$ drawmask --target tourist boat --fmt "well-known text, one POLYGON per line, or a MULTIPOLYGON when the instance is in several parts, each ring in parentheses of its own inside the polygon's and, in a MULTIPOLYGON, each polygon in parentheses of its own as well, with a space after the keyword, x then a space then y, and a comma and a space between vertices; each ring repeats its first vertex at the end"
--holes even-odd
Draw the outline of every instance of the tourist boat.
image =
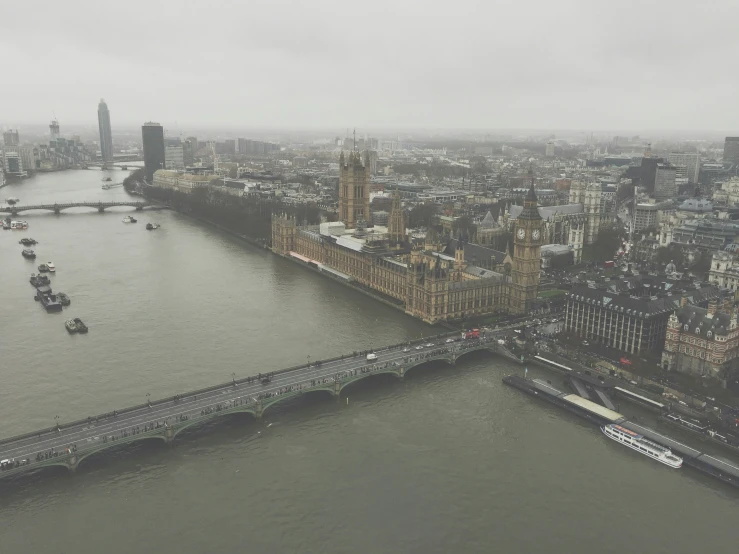
POLYGON ((55 272, 56 269, 54 263, 52 262, 47 262, 46 265, 48 267, 48 271, 51 272, 55 272))
POLYGON ((71 302, 70 298, 65 293, 60 292, 56 293, 57 300, 63 305, 61 306, 68 306, 72 303, 71 302))
POLYGON ((17 220, 15 221, 11 221, 10 224, 10 229, 13 230, 23 230, 28 229, 28 223, 25 221, 21 220, 17 220))
POLYGON ((146 228, 148 230, 154 230, 159 228, 161 226, 157 223, 153 223, 155 224, 149 223, 147 223, 146 228))
POLYGON ((51 294, 46 294, 40 290, 39 290, 36 295, 35 299, 39 300, 45 308, 47 312, 53 312, 62 310, 62 305, 57 299, 55 295, 51 294))
POLYGON ((616 424, 609 424, 601 427, 602 432, 610 438, 626 446, 660 462, 672 468, 681 468, 683 459, 673 454, 670 449, 652 441, 646 438, 642 435, 616 424))
POLYGON ((7 204, 11 205, 15 205, 20 200, 16 197, 8 197, 10 198, 6 198, 6 200, 7 204))
POLYGON ((36 255, 33 249, 23 249, 22 253, 23 257, 28 259, 32 259, 36 258, 36 255))
POLYGON ((23 238, 18 242, 21 244, 25 246, 29 246, 37 244, 36 240, 32 238, 23 238))
POLYGON ((76 324, 76 328, 77 332, 82 333, 87 333, 88 331, 88 327, 84 324, 80 318, 74 318, 74 323, 76 324))
POLYGON ((44 275, 40 275, 32 274, 30 278, 30 283, 36 287, 49 285, 50 283, 48 276, 44 275))
POLYGON ((124 224, 125 223, 136 223, 137 221, 138 220, 131 216, 127 216, 122 220, 124 224))
POLYGON ((38 269, 38 271, 43 273, 49 271, 48 265, 46 264, 40 264, 37 269, 38 269))
POLYGON ((74 320, 70 319, 70 320, 65 321, 65 326, 67 330, 70 334, 77 332, 77 326, 74 320))

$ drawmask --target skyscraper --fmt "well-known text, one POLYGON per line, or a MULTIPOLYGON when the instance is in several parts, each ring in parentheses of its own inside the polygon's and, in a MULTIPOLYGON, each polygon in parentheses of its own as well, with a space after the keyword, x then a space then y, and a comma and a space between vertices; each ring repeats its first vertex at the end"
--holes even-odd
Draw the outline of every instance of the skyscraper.
POLYGON ((49 124, 50 134, 50 141, 54 141, 60 137, 60 128, 59 124, 57 120, 52 120, 50 126, 49 124))
POLYGON ((690 184, 698 183, 700 167, 700 155, 696 153, 673 152, 668 154, 667 159, 668 162, 676 167, 677 177, 687 178, 690 184))
POLYGON ((723 157, 723 161, 735 164, 739 164, 739 137, 726 137, 725 141, 723 157))
POLYGON ((113 157, 112 136, 110 120, 110 114, 107 105, 103 99, 101 99, 98 108, 98 114, 100 141, 101 157, 103 162, 113 162, 113 157))
POLYGON ((19 138, 19 134, 18 130, 13 130, 11 129, 7 131, 3 132, 4 146, 16 146, 20 144, 19 138))
POLYGON ((654 196, 657 201, 660 202, 677 198, 678 191, 675 179, 676 177, 676 168, 669 164, 658 164, 656 170, 654 186, 654 196))
POLYGON ((146 178, 150 183, 153 179, 154 172, 164 168, 165 160, 164 134, 163 128, 160 124, 153 122, 147 122, 142 127, 142 138, 146 178))

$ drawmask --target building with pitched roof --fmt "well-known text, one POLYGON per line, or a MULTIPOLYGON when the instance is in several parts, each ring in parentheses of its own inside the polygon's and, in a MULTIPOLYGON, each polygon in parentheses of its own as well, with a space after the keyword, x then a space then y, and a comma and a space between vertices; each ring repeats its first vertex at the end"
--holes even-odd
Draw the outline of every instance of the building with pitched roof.
POLYGON ((353 154, 347 167, 341 174, 339 189, 342 221, 323 223, 317 226, 299 226, 293 218, 277 216, 272 219, 272 251, 298 260, 343 281, 352 282, 378 293, 386 299, 403 307, 406 313, 430 323, 500 313, 526 313, 533 308, 537 298, 540 272, 541 219, 537 210, 537 198, 532 185, 526 198, 524 209, 515 225, 514 249, 511 255, 459 239, 443 240, 431 229, 422 241, 407 235, 399 194, 395 195, 387 227, 366 224, 370 219, 364 208, 363 192, 356 189, 364 183, 357 164, 361 164, 360 156, 353 154))
POLYGON ((735 378, 739 371, 739 326, 737 326, 737 315, 730 296, 725 299, 712 299, 706 308, 690 305, 684 305, 671 315, 668 322, 665 346, 662 356, 662 367, 668 370, 721 380, 725 384, 727 380, 735 378))
POLYGON ((720 292, 716 287, 708 283, 671 279, 663 275, 635 275, 574 286, 566 295, 565 331, 591 341, 633 354, 649 351, 661 351, 664 344, 667 325, 670 315, 682 306, 687 304, 707 308, 709 300, 719 298, 720 292))

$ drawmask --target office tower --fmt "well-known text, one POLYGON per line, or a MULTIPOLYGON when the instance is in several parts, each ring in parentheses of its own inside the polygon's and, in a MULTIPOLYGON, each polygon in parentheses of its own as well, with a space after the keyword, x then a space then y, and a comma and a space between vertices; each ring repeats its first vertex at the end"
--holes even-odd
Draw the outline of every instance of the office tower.
POLYGON ((142 127, 142 136, 144 159, 146 179, 150 182, 152 181, 154 172, 164 168, 165 160, 165 153, 163 128, 160 124, 153 122, 147 122, 142 127))
POLYGON ((183 143, 183 162, 186 167, 193 165, 194 161, 194 153, 195 149, 193 145, 192 139, 188 138, 183 143))
POLYGON ((60 129, 59 124, 57 120, 52 120, 50 126, 49 124, 50 134, 50 141, 54 141, 60 137, 60 129))
POLYGON ((734 164, 739 164, 739 137, 726 137, 725 141, 723 159, 724 162, 728 162, 734 164))
POLYGON ((545 153, 546 157, 554 157, 555 153, 555 146, 553 142, 549 141, 546 145, 545 153))
POLYGON ((645 157, 641 160, 641 184, 647 191, 649 194, 654 193, 655 177, 658 164, 665 162, 662 158, 645 157))
POLYGON ((19 131, 15 129, 15 131, 11 129, 3 133, 4 145, 7 146, 16 146, 20 144, 19 137, 19 131))
POLYGON ((103 99, 101 99, 98 108, 98 115, 100 142, 101 158, 102 162, 113 162, 112 132, 111 131, 110 114, 107 105, 103 99))
POLYGON ((184 170, 184 148, 182 145, 176 146, 169 145, 165 147, 165 169, 172 170, 184 170))
POLYGON ((676 168, 669 164, 658 164, 656 169, 654 187, 654 196, 656 201, 660 202, 677 198, 676 173, 676 168))
POLYGON ((687 178, 690 184, 698 183, 700 167, 700 157, 698 153, 669 153, 667 157, 667 162, 676 167, 676 174, 678 178, 687 178))

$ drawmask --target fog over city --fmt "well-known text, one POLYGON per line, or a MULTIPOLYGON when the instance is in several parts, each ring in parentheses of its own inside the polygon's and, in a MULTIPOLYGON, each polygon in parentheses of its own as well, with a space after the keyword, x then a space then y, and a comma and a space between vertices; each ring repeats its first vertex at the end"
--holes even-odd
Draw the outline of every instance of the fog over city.
POLYGON ((736 103, 737 77, 731 64, 739 46, 735 25, 739 4, 731 0, 697 3, 563 0, 483 1, 385 0, 357 3, 334 0, 276 2, 272 1, 185 3, 172 0, 105 3, 73 0, 62 3, 5 2, 0 27, 5 84, 0 90, 0 126, 47 123, 54 115, 64 124, 95 122, 94 106, 102 96, 111 107, 116 125, 138 125, 149 119, 167 124, 293 128, 361 127, 365 128, 680 129, 727 131, 739 127, 739 108, 736 103))

